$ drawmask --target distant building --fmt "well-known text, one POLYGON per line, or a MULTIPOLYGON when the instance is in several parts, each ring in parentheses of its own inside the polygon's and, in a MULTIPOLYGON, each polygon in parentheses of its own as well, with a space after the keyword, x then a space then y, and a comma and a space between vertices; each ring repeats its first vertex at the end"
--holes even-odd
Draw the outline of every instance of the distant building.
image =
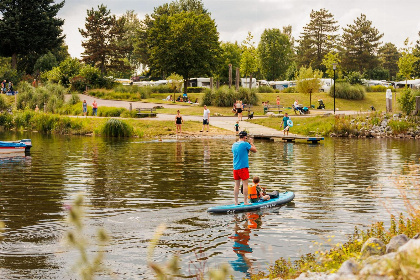
MULTIPOLYGON (((241 85, 242 87, 249 88, 250 79, 248 78, 242 78, 240 79, 241 81, 241 85)), ((252 82, 251 86, 252 88, 256 88, 257 87, 257 83, 256 78, 252 78, 252 82)))
POLYGON ((190 77, 188 86, 191 87, 201 87, 210 88, 210 78, 191 78, 190 77))

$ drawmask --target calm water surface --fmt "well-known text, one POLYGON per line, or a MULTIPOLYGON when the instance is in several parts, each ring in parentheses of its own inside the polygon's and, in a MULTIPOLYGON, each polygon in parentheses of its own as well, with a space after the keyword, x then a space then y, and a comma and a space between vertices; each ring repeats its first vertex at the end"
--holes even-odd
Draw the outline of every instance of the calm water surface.
MULTIPOLYGON (((222 140, 206 139, 191 141, 166 140, 162 141, 117 140, 88 137, 64 137, 2 133, 1 138, 5 140, 31 137, 34 147, 28 157, 0 158, 0 220, 4 221, 7 227, 0 244, 0 279, 76 279, 77 275, 72 269, 79 258, 77 252, 64 244, 63 237, 68 227, 66 220, 66 206, 71 204, 76 194, 82 192, 85 196, 85 212, 86 236, 93 237, 98 228, 103 226, 112 238, 107 249, 106 264, 118 279, 152 279, 146 260, 147 246, 156 228, 163 223, 168 227, 154 253, 154 261, 164 262, 175 253, 180 255, 184 275, 195 275, 198 258, 209 268, 227 262, 233 268, 235 279, 246 277, 248 273, 266 269, 267 265, 282 257, 294 259, 305 253, 316 251, 312 247, 315 240, 330 245, 346 240, 346 234, 352 233, 355 226, 365 226, 374 221, 388 221, 389 215, 385 208, 404 209, 393 179, 411 164, 419 164, 420 146, 417 141, 382 139, 329 139, 319 145, 256 141, 258 153, 251 156, 251 175, 259 175, 267 190, 295 191, 295 201, 285 206, 257 212, 232 215, 212 215, 205 212, 208 207, 233 202, 232 160, 230 148, 234 140, 222 140), (332 242, 325 242, 333 235, 332 242)), ((89 248, 94 252, 97 248, 93 243, 89 248)))

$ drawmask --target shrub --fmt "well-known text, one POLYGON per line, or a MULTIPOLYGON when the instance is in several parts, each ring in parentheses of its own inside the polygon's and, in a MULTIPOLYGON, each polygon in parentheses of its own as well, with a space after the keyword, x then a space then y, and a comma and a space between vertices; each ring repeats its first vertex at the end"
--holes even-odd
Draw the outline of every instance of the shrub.
POLYGON ((375 85, 373 86, 366 86, 365 88, 367 93, 368 92, 383 92, 385 93, 387 89, 392 89, 390 90, 394 91, 396 90, 392 87, 387 87, 383 85, 375 85))
POLYGON ((204 92, 205 88, 201 87, 187 87, 187 93, 199 93, 204 92))
POLYGON ((72 105, 74 105, 80 102, 80 97, 76 94, 73 93, 67 103, 67 104, 72 105))
POLYGON ((275 91, 272 87, 265 85, 261 86, 260 85, 257 89, 257 92, 260 93, 274 93, 275 91))
POLYGON ((206 105, 212 105, 212 102, 215 97, 214 98, 214 93, 213 91, 209 89, 205 89, 203 98, 202 98, 201 102, 201 106, 206 105))
POLYGON ((100 107, 102 108, 98 109, 98 116, 105 117, 119 117, 122 113, 123 112, 128 110, 124 108, 108 107, 100 107))
POLYGON ((240 87, 237 93, 233 87, 230 90, 228 86, 223 86, 216 90, 206 89, 202 100, 201 105, 211 105, 221 107, 227 107, 232 106, 236 100, 242 100, 244 104, 248 104, 257 105, 258 103, 258 98, 256 94, 256 89, 251 90, 248 88, 240 87))
POLYGON ((296 87, 289 87, 284 89, 283 88, 282 92, 287 93, 295 93, 297 92, 296 87))
POLYGON ((9 129, 13 127, 13 116, 11 114, 7 113, 0 113, 0 126, 4 126, 7 129, 9 129))
POLYGON ((76 76, 70 79, 70 84, 72 92, 73 91, 83 92, 86 90, 87 82, 86 78, 82 76, 78 75, 80 76, 76 76))
POLYGON ((349 72, 346 77, 347 82, 353 85, 359 84, 360 86, 362 83, 362 79, 363 77, 361 73, 356 71, 354 72, 349 72))
MULTIPOLYGON (((359 85, 352 85, 348 83, 337 83, 335 87, 335 98, 339 98, 351 100, 363 100, 365 97, 365 89, 363 86, 359 85)), ((330 96, 334 96, 334 88, 332 87, 331 86, 330 92, 330 96)))
POLYGON ((389 126, 392 130, 394 134, 398 134, 405 133, 411 128, 415 126, 413 124, 408 122, 405 120, 397 119, 399 120, 390 120, 388 123, 389 126))
POLYGON ((102 134, 106 136, 113 137, 128 137, 132 135, 133 133, 133 127, 123 121, 110 118, 105 124, 102 129, 102 134))
POLYGON ((6 100, 3 95, 0 95, 0 111, 5 110, 8 108, 8 104, 7 104, 6 100))
POLYGON ((412 89, 406 88, 402 90, 399 99, 398 97, 398 102, 400 105, 403 112, 408 115, 414 110, 415 106, 415 97, 411 90, 412 89))
POLYGON ((31 124, 31 121, 35 113, 31 110, 25 110, 25 111, 13 113, 13 120, 15 128, 30 128, 31 124))

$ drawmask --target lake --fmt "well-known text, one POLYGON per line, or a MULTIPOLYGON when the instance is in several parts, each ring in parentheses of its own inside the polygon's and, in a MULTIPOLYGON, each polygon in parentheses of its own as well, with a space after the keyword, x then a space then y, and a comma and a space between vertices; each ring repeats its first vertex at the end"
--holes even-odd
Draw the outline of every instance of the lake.
MULTIPOLYGON (((259 152, 250 156, 250 174, 260 176, 261 182, 268 190, 293 191, 296 196, 293 202, 286 205, 257 212, 228 215, 213 215, 206 212, 207 207, 233 202, 232 156, 230 150, 234 139, 161 140, 145 141, 138 139, 108 139, 97 137, 45 136, 34 133, 21 134, 1 133, 1 140, 31 138, 33 145, 30 155, 25 157, 0 158, 0 219, 7 225, 0 244, 0 279, 78 279, 74 267, 79 258, 78 252, 65 244, 63 238, 69 227, 66 221, 67 209, 79 192, 85 196, 85 236, 92 239, 89 249, 93 252, 97 250, 94 237, 98 228, 104 228, 112 238, 106 248, 106 266, 117 279, 154 279, 147 265, 147 247, 157 227, 163 223, 167 227, 153 255, 153 261, 164 263, 175 254, 180 254, 183 275, 191 276, 199 272, 201 266, 214 267, 224 263, 231 264, 235 279, 240 279, 252 272, 264 270, 279 257, 295 259, 301 255, 345 241, 347 235, 353 233, 355 226, 363 228, 375 221, 383 221, 389 225, 389 211, 398 212, 405 209, 398 190, 395 186, 395 178, 401 175, 408 166, 419 164, 420 146, 416 140, 384 139, 327 139, 318 144, 254 141, 259 152)), ((418 182, 420 178, 416 174, 412 180, 418 182)), ((112 279, 104 274, 100 279, 112 279)))

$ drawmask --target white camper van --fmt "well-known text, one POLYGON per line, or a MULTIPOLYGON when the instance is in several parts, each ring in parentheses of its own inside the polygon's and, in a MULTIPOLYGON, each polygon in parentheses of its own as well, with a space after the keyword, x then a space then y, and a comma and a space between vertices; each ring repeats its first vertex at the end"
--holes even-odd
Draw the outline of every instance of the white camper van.
MULTIPOLYGON (((249 78, 241 78, 241 86, 247 88, 249 88, 249 84, 250 80, 249 78)), ((252 82, 251 86, 252 88, 256 88, 257 85, 256 78, 252 78, 252 82)))

